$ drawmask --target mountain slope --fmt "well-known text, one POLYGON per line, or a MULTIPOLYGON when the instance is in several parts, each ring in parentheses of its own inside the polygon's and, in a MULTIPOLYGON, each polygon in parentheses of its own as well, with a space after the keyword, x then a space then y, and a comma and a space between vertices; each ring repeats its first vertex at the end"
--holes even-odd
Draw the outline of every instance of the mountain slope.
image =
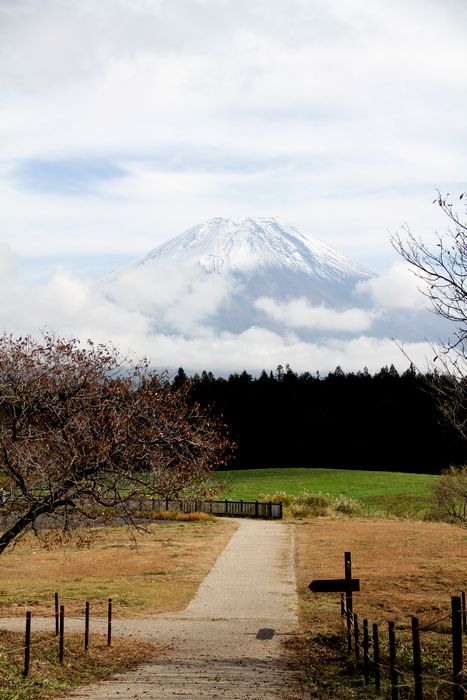
POLYGON ((395 312, 375 312, 369 299, 356 291, 356 284, 372 279, 373 273, 317 240, 305 235, 293 227, 283 225, 273 218, 248 218, 243 221, 217 218, 196 226, 152 250, 148 254, 102 280, 101 287, 107 297, 119 305, 139 311, 150 321, 151 330, 164 333, 181 333, 189 337, 206 333, 241 333, 253 326, 281 334, 293 333, 304 340, 316 341, 325 337, 347 337, 364 333, 377 337, 395 336, 405 339, 420 339, 420 332, 414 329, 414 316, 395 312))

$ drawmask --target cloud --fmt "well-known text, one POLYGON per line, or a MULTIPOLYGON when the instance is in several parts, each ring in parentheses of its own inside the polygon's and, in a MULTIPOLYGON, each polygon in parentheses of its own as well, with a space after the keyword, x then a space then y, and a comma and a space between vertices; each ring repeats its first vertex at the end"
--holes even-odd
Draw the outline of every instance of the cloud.
POLYGON ((205 333, 203 325, 218 309, 222 301, 236 288, 233 280, 227 275, 209 274, 201 266, 194 268, 179 263, 165 264, 163 269, 158 265, 151 265, 151 261, 142 266, 133 265, 103 282, 101 287, 103 294, 121 308, 131 311, 139 311, 151 320, 153 328, 169 329, 181 333, 205 333))
POLYGON ((375 306, 385 309, 423 309, 429 307, 429 302, 422 292, 424 287, 423 281, 416 277, 413 272, 407 265, 399 263, 392 266, 387 273, 357 283, 356 291, 361 294, 367 294, 375 306))
POLYGON ((0 60, 2 64, 0 193, 15 192, 6 210, 0 211, 0 226, 10 244, 19 241, 24 248, 77 247, 82 256, 95 249, 97 239, 139 253, 201 221, 216 216, 274 215, 323 239, 371 267, 381 268, 391 257, 387 233, 407 221, 422 231, 437 227, 431 204, 434 188, 463 189, 466 97, 463 70, 467 57, 460 6, 451 2, 449 12, 432 1, 407 4, 397 0, 388 8, 358 0, 352 3, 248 0, 205 1, 85 0, 75 4, 49 0, 40 3, 3 1, 0 5, 0 60), (79 161, 124 171, 129 176, 89 181, 87 172, 76 172, 79 161))
POLYGON ((198 278, 191 285, 176 268, 142 288, 129 272, 114 291, 117 304, 64 266, 40 286, 31 271, 59 261, 100 259, 88 271, 113 267, 115 260, 132 259, 200 222, 216 217, 274 216, 322 240, 370 268, 384 272, 395 258, 388 236, 406 222, 425 239, 447 224, 438 207, 431 207, 435 187, 456 193, 465 189, 466 52, 464 3, 396 0, 388 7, 364 1, 247 0, 80 0, 79 4, 54 0, 0 0, 0 61, 2 68, 0 140, 0 227, 6 248, 0 248, 1 326, 21 333, 49 324, 61 332, 94 336, 147 353, 161 364, 193 362, 196 367, 271 367, 289 361, 297 368, 331 369, 337 364, 358 366, 394 362, 399 351, 390 343, 362 336, 339 345, 303 343, 292 333, 302 328, 370 335, 379 309, 404 308, 417 310, 424 300, 398 266, 360 288, 354 304, 361 300, 372 308, 334 312, 302 303, 278 304, 263 299, 263 312, 288 324, 289 335, 276 335, 258 327, 237 336, 214 336, 204 325, 230 289, 218 280, 198 278), (12 248, 29 264, 21 270, 24 284, 12 275, 12 248), (169 323, 171 335, 159 332, 169 323))
MULTIPOLYGON (((278 333, 256 325, 241 333, 217 333, 202 323, 209 295, 213 296, 211 309, 215 308, 226 289, 204 286, 202 280, 198 289, 190 289, 182 278, 158 280, 152 291, 139 287, 132 275, 124 276, 119 292, 125 302, 125 307, 109 299, 97 285, 78 278, 65 269, 58 269, 49 282, 31 287, 21 283, 15 275, 0 281, 1 304, 0 311, 0 330, 17 335, 31 334, 40 335, 41 329, 52 329, 62 335, 114 344, 122 353, 138 357, 147 356, 157 368, 175 371, 180 365, 192 372, 207 369, 224 374, 243 369, 253 372, 268 371, 289 363, 294 370, 326 373, 339 365, 346 371, 363 369, 364 365, 376 372, 382 365, 392 363, 403 371, 409 362, 396 343, 388 339, 379 339, 357 333, 348 339, 334 338, 331 331, 325 341, 306 342, 291 331, 278 333), (162 311, 179 314, 170 332, 161 330, 163 324, 153 323, 153 295, 157 287, 162 295, 156 299, 163 321, 168 322, 162 311), (165 283, 171 284, 170 293, 180 294, 180 309, 164 287, 165 283)), ((404 346, 406 354, 420 367, 424 367, 434 352, 428 343, 409 343, 404 346)), ((343 320, 336 317, 336 324, 343 320)))
POLYGON ((0 281, 8 278, 12 276, 16 272, 17 266, 17 256, 10 247, 7 243, 0 242, 0 281))
POLYGON ((268 316, 290 328, 301 328, 330 331, 342 331, 356 333, 369 330, 376 316, 376 312, 357 308, 351 308, 343 310, 332 309, 324 305, 313 306, 304 298, 295 299, 289 302, 279 302, 269 297, 261 297, 255 303, 256 308, 265 312, 268 316))

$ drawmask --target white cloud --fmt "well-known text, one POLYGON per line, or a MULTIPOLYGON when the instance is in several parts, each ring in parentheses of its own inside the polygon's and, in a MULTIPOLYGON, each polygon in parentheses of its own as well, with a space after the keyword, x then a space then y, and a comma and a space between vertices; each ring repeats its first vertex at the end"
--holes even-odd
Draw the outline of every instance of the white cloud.
POLYGON ((218 310, 221 303, 234 289, 234 284, 230 277, 225 275, 209 274, 201 267, 195 269, 186 267, 180 263, 166 264, 163 269, 157 265, 153 267, 149 261, 142 267, 129 267, 102 287, 103 291, 120 307, 132 311, 138 311, 156 321, 150 321, 156 329, 158 325, 165 329, 170 328, 178 332, 196 332, 204 334, 202 323, 218 310))
MULTIPOLYGON (((319 371, 324 374, 339 365, 346 371, 362 369, 365 365, 372 371, 378 371, 383 364, 394 363, 401 371, 407 367, 408 361, 394 341, 356 334, 348 340, 329 337, 325 342, 305 342, 292 332, 280 334, 260 327, 252 327, 240 334, 225 333, 217 334, 200 323, 200 312, 205 309, 206 295, 219 292, 214 289, 201 288, 199 294, 204 297, 198 307, 196 296, 191 309, 190 300, 180 313, 179 328, 170 333, 161 331, 148 315, 152 310, 150 294, 144 302, 144 290, 132 285, 131 276, 119 292, 128 292, 126 308, 109 301, 97 287, 70 274, 67 270, 61 269, 47 283, 29 287, 12 278, 1 281, 0 331, 21 335, 29 333, 39 335, 42 329, 49 328, 62 335, 115 344, 123 354, 149 357, 156 367, 176 370, 180 365, 193 372, 208 369, 225 374, 244 368, 253 372, 275 369, 276 365, 289 363, 296 371, 319 371), (142 303, 142 309, 136 307, 137 297, 142 303)), ((432 356, 432 348, 426 343, 410 343, 405 345, 405 353, 422 368, 432 356)), ((187 290, 178 278, 173 283, 170 291, 183 293, 187 290)), ((175 309, 168 296, 165 300, 168 309, 175 309)))
POLYGON ((422 292, 424 285, 421 279, 415 276, 412 270, 406 265, 398 263, 392 266, 388 272, 364 281, 358 282, 357 287, 357 292, 368 295, 376 306, 385 309, 422 309, 429 307, 429 300, 424 296, 422 292))
POLYGON ((17 266, 17 256, 10 247, 10 246, 5 243, 0 242, 0 280, 8 278, 12 276, 16 270, 17 266))
POLYGON ((268 316, 290 328, 301 328, 330 331, 342 331, 356 333, 369 330, 376 317, 376 312, 357 308, 351 308, 343 310, 332 309, 324 305, 313 306, 304 298, 295 299, 289 302, 279 302, 269 297, 261 297, 255 303, 256 308, 265 312, 268 316))

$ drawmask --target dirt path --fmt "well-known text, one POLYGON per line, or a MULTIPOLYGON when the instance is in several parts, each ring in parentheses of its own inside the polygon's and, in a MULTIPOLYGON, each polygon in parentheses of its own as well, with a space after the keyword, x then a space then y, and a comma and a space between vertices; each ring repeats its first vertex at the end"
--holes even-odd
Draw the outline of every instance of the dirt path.
MULTIPOLYGON (((238 528, 187 608, 182 612, 148 619, 118 620, 113 621, 113 634, 131 636, 167 646, 164 655, 156 661, 102 683, 76 690, 66 697, 78 699, 135 699, 154 700, 176 698, 191 699, 259 700, 267 697, 279 700, 296 700, 301 697, 298 673, 288 667, 280 642, 297 627, 297 603, 293 562, 293 528, 289 525, 269 521, 239 520, 238 528)), ((93 630, 105 629, 105 623, 93 621, 93 630)), ((12 627, 13 621, 0 620, 0 627, 12 627)), ((73 620, 66 620, 68 630, 74 627, 73 620)), ((34 625, 37 630, 41 621, 35 620, 34 625)))

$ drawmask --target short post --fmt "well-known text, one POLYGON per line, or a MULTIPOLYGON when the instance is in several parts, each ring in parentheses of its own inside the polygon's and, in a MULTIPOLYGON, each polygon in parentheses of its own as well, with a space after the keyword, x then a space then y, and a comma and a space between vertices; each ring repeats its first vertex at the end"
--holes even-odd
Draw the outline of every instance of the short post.
POLYGON ((64 654, 64 606, 60 604, 59 629, 59 662, 63 664, 64 654))
POLYGON ((355 662, 358 666, 360 659, 360 652, 359 629, 359 620, 358 615, 356 612, 354 615, 354 635, 355 657, 355 662))
POLYGON ((110 597, 108 600, 108 624, 107 639, 107 643, 109 647, 111 645, 112 629, 112 600, 110 597))
POLYGON ((363 625, 363 649, 364 659, 363 663, 364 679, 365 686, 369 684, 369 633, 368 620, 364 618, 363 625))
POLYGON ((243 506, 244 508, 243 500, 241 500, 240 503, 240 512, 242 516, 243 514, 243 506))
POLYGON ((398 700, 398 676, 396 668, 396 647, 395 628, 395 624, 393 620, 388 623, 389 637, 389 651, 390 671, 391 693, 391 700, 398 700))
POLYGON ((258 518, 259 514, 259 504, 257 500, 255 503, 255 517, 258 518))
POLYGON ((85 630, 84 647, 87 652, 89 645, 89 634, 90 612, 90 606, 89 602, 86 602, 85 607, 85 630))
POLYGON ((272 503, 273 502, 269 501, 268 508, 269 513, 268 514, 269 519, 273 518, 272 517, 272 503))
POLYGON ((228 501, 229 500, 225 499, 225 514, 227 517, 228 513, 228 501))
POLYGON ((55 592, 54 599, 55 597, 55 636, 59 636, 59 601, 58 592, 55 592))
POLYGON ((380 660, 379 637, 378 624, 373 623, 372 627, 373 639, 373 658, 374 676, 375 690, 378 695, 381 689, 381 677, 380 660))
POLYGON ((453 669, 453 700, 464 700, 464 695, 463 680, 464 682, 463 665, 462 634, 462 616, 461 597, 457 596, 453 596, 451 600, 452 618, 452 647, 453 669))
POLYGON ((23 677, 27 677, 29 675, 30 657, 31 631, 31 612, 27 610, 26 615, 25 642, 25 645, 23 677))
POLYGON ((415 700, 423 700, 422 671, 419 621, 417 617, 412 616, 411 621, 412 636, 413 658, 414 688, 414 696, 415 700))

